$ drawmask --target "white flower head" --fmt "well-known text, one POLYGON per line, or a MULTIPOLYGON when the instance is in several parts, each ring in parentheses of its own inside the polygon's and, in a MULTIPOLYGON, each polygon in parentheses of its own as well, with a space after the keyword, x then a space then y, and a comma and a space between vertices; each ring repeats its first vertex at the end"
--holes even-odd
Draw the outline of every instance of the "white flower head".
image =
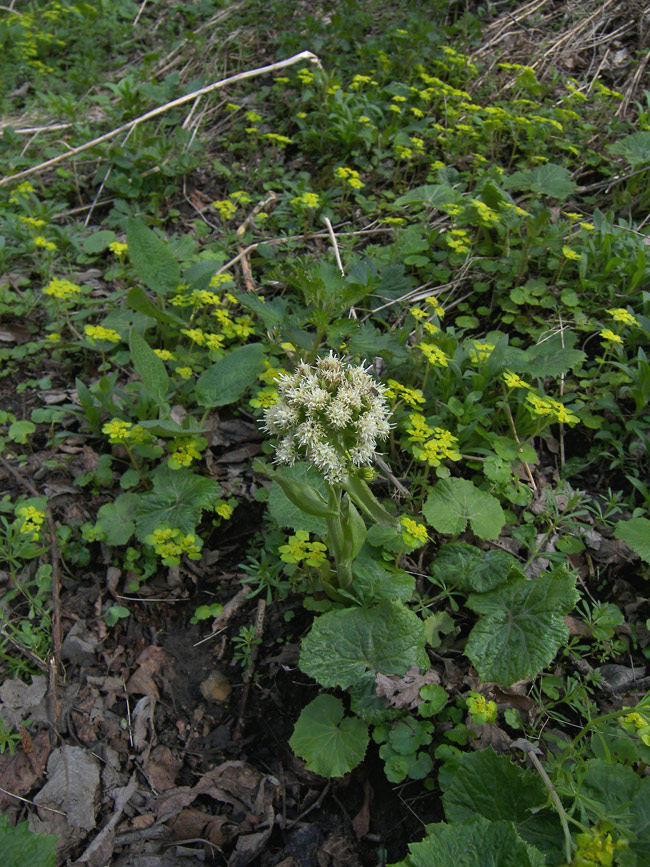
POLYGON ((386 439, 390 431, 389 416, 390 412, 384 394, 385 388, 373 379, 366 367, 347 363, 330 352, 327 357, 317 359, 313 366, 301 361, 294 374, 281 376, 277 384, 280 400, 264 412, 264 427, 270 433, 280 436, 275 455, 275 462, 282 464, 291 464, 300 459, 308 461, 323 473, 326 480, 332 483, 340 483, 350 470, 372 463, 378 442, 386 439))

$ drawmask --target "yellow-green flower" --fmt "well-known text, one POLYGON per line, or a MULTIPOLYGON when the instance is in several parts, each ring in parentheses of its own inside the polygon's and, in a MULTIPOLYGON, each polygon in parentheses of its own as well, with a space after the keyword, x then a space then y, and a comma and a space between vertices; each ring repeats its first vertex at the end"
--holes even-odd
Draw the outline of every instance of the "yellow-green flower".
POLYGON ((565 258, 569 260, 573 260, 578 261, 582 259, 581 254, 564 244, 562 248, 562 253, 565 258))
POLYGON ((81 287, 64 278, 53 278, 43 289, 44 294, 60 300, 66 300, 70 298, 78 296, 81 292, 81 287))
POLYGON ((201 329, 181 329, 181 333, 185 335, 190 338, 193 342, 200 346, 206 345, 206 336, 201 329))
POLYGON ((218 210, 220 216, 224 221, 229 219, 237 212, 237 205, 227 198, 223 200, 216 200, 212 202, 212 207, 218 210))
POLYGON ((389 398, 396 400, 402 400, 409 406, 416 409, 418 405, 424 403, 425 399, 421 390, 405 386, 393 379, 388 379, 388 387, 384 393, 389 398))
POLYGON ((357 190, 362 188, 364 184, 360 179, 358 171, 342 166, 340 166, 335 169, 334 173, 335 177, 343 181, 352 188, 357 190))
POLYGON ((635 316, 623 308, 614 308, 605 310, 615 321, 624 325, 637 325, 639 324, 635 316))
POLYGON ((432 438, 423 443, 414 444, 412 447, 413 454, 416 459, 426 463, 430 466, 435 467, 440 465, 445 460, 457 461, 461 460, 461 455, 457 448, 458 442, 457 438, 452 435, 450 431, 437 427, 432 430, 432 438))
POLYGON ((406 433, 408 434, 409 442, 423 442, 433 435, 434 430, 427 425, 425 417, 418 413, 413 413, 409 415, 407 424, 411 426, 405 428, 406 433))
POLYGON ((193 371, 191 367, 185 366, 181 367, 177 367, 175 372, 183 379, 187 380, 193 375, 193 371))
POLYGON ((424 343, 417 344, 417 346, 430 364, 436 367, 447 367, 449 363, 449 358, 439 347, 434 344, 424 343))
POLYGON ((302 530, 298 530, 295 535, 290 536, 286 545, 279 546, 280 559, 288 563, 299 563, 304 560, 306 565, 317 567, 326 562, 326 554, 327 548, 325 544, 320 542, 309 542, 309 532, 302 530))
POLYGON ((474 341, 473 347, 469 349, 469 356, 472 362, 476 364, 481 363, 487 360, 494 349, 494 343, 474 341))
POLYGON ((174 449, 169 458, 168 464, 171 469, 177 469, 188 466, 195 460, 200 459, 201 455, 199 448, 200 442, 193 437, 184 437, 174 441, 174 449))
POLYGON ((469 711, 475 724, 480 725, 495 722, 497 715, 497 706, 495 702, 486 700, 482 694, 472 691, 470 691, 466 700, 469 711))
POLYGON ((623 341, 621 337, 610 329, 604 329, 598 333, 605 340, 619 345, 623 345, 623 341))
POLYGON ((186 535, 178 528, 172 528, 168 525, 162 525, 155 528, 153 532, 145 537, 145 542, 153 547, 157 554, 161 557, 163 564, 171 566, 179 566, 182 555, 186 554, 190 559, 200 559, 201 555, 202 540, 191 533, 186 535))
POLYGON ((276 388, 272 386, 268 386, 261 389, 249 401, 250 406, 257 408, 263 408, 265 409, 274 405, 279 399, 279 394, 276 388))
POLYGON ((407 516, 401 516, 400 521, 402 529, 402 536, 407 545, 414 547, 419 547, 427 542, 429 537, 427 531, 426 526, 407 516))
POLYGON ((230 519, 234 510, 232 506, 224 501, 218 504, 214 510, 218 515, 226 520, 230 519))
POLYGON ((171 361, 175 360, 175 356, 171 351, 164 349, 153 349, 154 353, 163 361, 171 361))
POLYGON ((504 371, 502 378, 504 382, 508 388, 530 388, 529 384, 516 374, 510 371, 504 371))
POLYGON ((578 423, 579 419, 576 415, 572 413, 561 403, 547 396, 542 396, 529 392, 526 397, 526 401, 527 407, 534 415, 542 417, 548 417, 550 422, 566 423, 572 425, 578 423))
POLYGON ((118 332, 112 329, 101 326, 85 325, 84 328, 84 333, 91 343, 98 341, 106 341, 112 343, 116 343, 120 342, 121 338, 118 332))
POLYGON ((39 533, 44 522, 45 517, 44 512, 31 505, 19 507, 16 511, 17 517, 23 519, 20 528, 20 532, 25 534, 33 532, 39 533))
POLYGON ((102 428, 102 432, 108 435, 109 442, 115 444, 122 444, 127 440, 129 430, 131 426, 129 423, 117 418, 114 418, 105 423, 102 428))
POLYGON ((128 250, 128 243, 118 241, 114 241, 109 244, 109 250, 114 254, 119 257, 123 256, 128 250))
POLYGON ((57 249, 55 243, 49 240, 43 236, 38 236, 33 239, 34 246, 47 250, 54 251, 57 249))
POLYGON ((305 192, 300 196, 292 199, 290 204, 312 209, 318 207, 320 200, 318 194, 311 192, 305 192))

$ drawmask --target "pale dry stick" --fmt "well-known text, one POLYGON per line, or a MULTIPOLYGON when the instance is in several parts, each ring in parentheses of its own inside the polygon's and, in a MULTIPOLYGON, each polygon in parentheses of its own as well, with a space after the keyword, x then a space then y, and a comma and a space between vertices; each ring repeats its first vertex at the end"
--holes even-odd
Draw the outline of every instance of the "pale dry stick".
MULTIPOLYGON (((68 129, 74 125, 71 123, 60 123, 37 127, 31 127, 20 129, 13 129, 13 133, 17 135, 30 135, 36 133, 61 130, 62 129, 68 129)), ((0 124, 0 132, 12 124, 6 123, 4 124, 0 124)))
POLYGON ((67 814, 65 812, 40 804, 36 805, 34 801, 27 799, 11 792, 1 787, 0 788, 0 792, 1 792, 9 796, 32 806, 38 807, 38 809, 43 809, 67 817, 67 814))
MULTIPOLYGON (((241 251, 234 257, 218 269, 217 274, 223 273, 231 268, 240 261, 241 258, 262 245, 275 245, 298 241, 302 241, 329 238, 328 232, 317 232, 306 236, 302 235, 295 235, 265 240, 253 243, 249 245, 241 251)), ((391 233, 393 230, 389 228, 371 229, 357 230, 350 232, 339 232, 338 236, 356 235, 356 236, 391 233)))
POLYGON ((553 54, 557 52, 560 46, 573 39, 577 39, 588 27, 596 18, 603 15, 608 8, 614 3, 620 2, 617 0, 605 0, 605 2, 601 5, 589 16, 581 21, 574 27, 569 30, 556 40, 550 48, 543 54, 541 58, 531 65, 533 69, 540 64, 553 54))
POLYGON ((330 220, 327 216, 322 219, 325 222, 333 249, 337 266, 342 276, 345 277, 345 272, 342 263, 339 249, 334 231, 330 220))
POLYGON ((144 122, 160 115, 175 107, 190 102, 198 97, 238 82, 279 70, 303 61, 313 63, 321 67, 320 59, 310 51, 303 51, 284 60, 242 72, 213 83, 191 93, 187 94, 149 111, 142 115, 88 142, 44 162, 17 173, 0 179, 0 186, 10 183, 39 172, 111 139, 123 132, 127 131, 144 122))
POLYGON ((135 18, 133 21, 131 26, 133 27, 137 26, 137 25, 146 5, 149 0, 142 0, 142 3, 141 3, 135 18))
POLYGON ((246 254, 246 250, 240 246, 244 233, 257 214, 273 204, 278 198, 278 194, 272 193, 265 199, 260 201, 246 217, 240 226, 236 229, 236 236, 239 250, 241 255, 240 263, 247 291, 251 292, 255 292, 255 285, 253 279, 252 270, 246 254))
POLYGON ((572 847, 570 831, 568 827, 567 816, 561 801, 551 781, 541 763, 533 750, 529 750, 526 754, 536 769, 549 793, 558 814, 564 835, 565 845, 565 852, 567 864, 570 864, 572 860, 572 847))
MULTIPOLYGON (((102 180, 84 221, 84 228, 87 228, 93 212, 102 193, 105 185, 111 174, 113 166, 109 165, 105 176, 102 180)), ((122 148, 125 145, 133 129, 130 129, 127 133, 121 143, 122 148)))

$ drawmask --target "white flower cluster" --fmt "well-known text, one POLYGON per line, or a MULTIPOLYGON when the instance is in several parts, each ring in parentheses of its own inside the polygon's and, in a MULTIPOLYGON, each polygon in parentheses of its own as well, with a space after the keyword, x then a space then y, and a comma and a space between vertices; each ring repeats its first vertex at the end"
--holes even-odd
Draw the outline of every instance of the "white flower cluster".
POLYGON ((318 359, 313 367, 303 361, 292 375, 283 375, 278 381, 279 401, 265 411, 265 430, 279 437, 275 457, 276 463, 292 465, 296 460, 305 459, 321 471, 328 482, 335 483, 342 481, 351 468, 372 463, 378 440, 384 440, 389 434, 389 410, 383 393, 384 387, 373 379, 363 366, 356 366, 343 362, 331 353, 328 357, 318 359))

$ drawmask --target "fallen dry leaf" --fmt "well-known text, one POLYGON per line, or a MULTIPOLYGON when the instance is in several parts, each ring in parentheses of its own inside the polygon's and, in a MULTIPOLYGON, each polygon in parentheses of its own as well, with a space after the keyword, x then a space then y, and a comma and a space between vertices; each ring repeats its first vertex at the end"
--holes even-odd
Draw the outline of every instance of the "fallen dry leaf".
POLYGON ((422 676, 417 666, 413 666, 403 675, 384 675, 380 673, 375 674, 376 692, 378 697, 385 699, 387 706, 402 709, 416 709, 422 701, 420 697, 420 690, 424 685, 440 685, 440 677, 435 670, 430 669, 422 676))
POLYGON ((170 666, 172 661, 168 654, 160 647, 152 645, 143 650, 136 660, 138 667, 131 676, 126 684, 126 688, 129 693, 140 694, 145 694, 157 701, 160 697, 159 689, 153 678, 166 666, 170 666))

